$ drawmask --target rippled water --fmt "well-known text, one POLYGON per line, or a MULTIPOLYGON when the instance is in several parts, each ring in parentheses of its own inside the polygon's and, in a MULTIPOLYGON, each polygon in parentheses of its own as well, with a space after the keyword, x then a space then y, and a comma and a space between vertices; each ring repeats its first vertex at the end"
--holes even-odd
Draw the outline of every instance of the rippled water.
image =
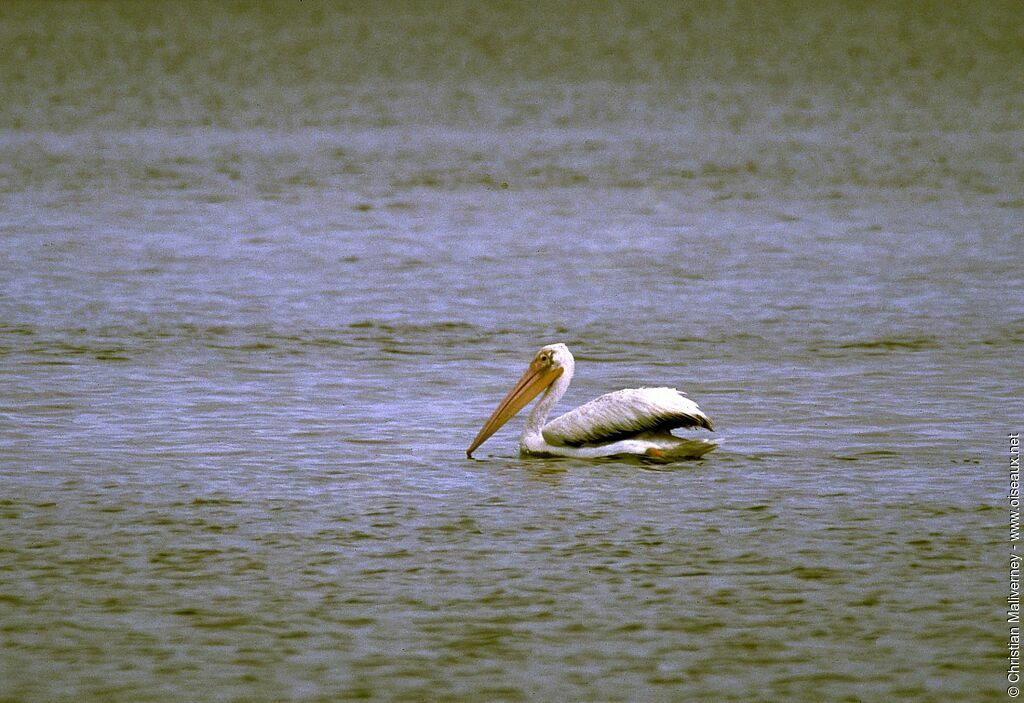
POLYGON ((603 5, 522 10, 458 5, 369 11, 347 6, 14 5, 1 7, 0 122, 0 700, 52 700, 1001 700, 1006 682, 1006 432, 1020 431, 1024 145, 1019 8, 995 3, 963 15, 927 4, 854 11, 842 4, 770 12, 742 4, 710 12, 603 5), (683 387, 715 420, 723 447, 701 461, 663 467, 517 458, 515 421, 466 461, 465 446, 540 345, 563 340, 577 353, 577 375, 564 407, 627 385, 683 387))

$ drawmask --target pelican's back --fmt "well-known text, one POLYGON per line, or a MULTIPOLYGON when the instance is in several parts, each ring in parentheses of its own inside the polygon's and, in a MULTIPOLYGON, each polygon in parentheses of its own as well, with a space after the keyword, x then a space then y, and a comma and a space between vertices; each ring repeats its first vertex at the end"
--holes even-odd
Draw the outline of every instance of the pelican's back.
POLYGON ((621 390, 603 395, 548 422, 542 429, 543 438, 551 444, 574 446, 608 443, 650 432, 668 432, 672 429, 702 427, 713 431, 713 424, 696 403, 675 389, 669 388, 639 388, 621 390))

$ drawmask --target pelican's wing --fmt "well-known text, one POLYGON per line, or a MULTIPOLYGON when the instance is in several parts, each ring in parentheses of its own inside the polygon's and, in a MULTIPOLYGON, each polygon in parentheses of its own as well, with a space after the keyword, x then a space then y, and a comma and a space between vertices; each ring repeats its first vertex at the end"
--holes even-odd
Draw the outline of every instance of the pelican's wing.
POLYGON ((603 395, 547 423, 541 430, 548 443, 573 446, 613 442, 646 432, 667 432, 676 427, 703 427, 713 431, 713 424, 696 403, 673 388, 641 388, 621 390, 603 395))

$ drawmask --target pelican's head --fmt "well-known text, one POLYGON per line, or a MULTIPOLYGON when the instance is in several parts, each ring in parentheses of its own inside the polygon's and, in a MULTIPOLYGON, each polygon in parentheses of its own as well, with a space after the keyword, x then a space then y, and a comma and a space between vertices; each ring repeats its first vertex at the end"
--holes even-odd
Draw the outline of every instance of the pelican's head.
POLYGON ((545 356, 550 359, 552 363, 566 371, 571 371, 574 367, 574 357, 568 348, 564 343, 554 343, 542 347, 536 354, 535 359, 545 356))
POLYGON ((467 457, 471 458, 473 452, 510 419, 542 392, 549 388, 566 371, 571 377, 574 366, 574 358, 565 344, 556 343, 541 347, 525 372, 510 392, 501 402, 481 429, 467 451, 467 457))

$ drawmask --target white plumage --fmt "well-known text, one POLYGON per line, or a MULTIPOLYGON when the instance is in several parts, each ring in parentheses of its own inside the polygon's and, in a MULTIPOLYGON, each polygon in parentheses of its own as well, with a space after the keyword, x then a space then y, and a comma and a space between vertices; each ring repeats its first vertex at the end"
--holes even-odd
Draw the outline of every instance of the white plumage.
POLYGON ((467 452, 467 457, 500 427, 539 394, 544 393, 530 413, 520 439, 520 452, 527 455, 550 455, 591 458, 619 455, 642 455, 650 459, 662 461, 699 457, 717 447, 717 443, 702 439, 684 439, 670 433, 674 428, 704 428, 713 431, 713 424, 696 403, 675 389, 662 387, 625 389, 603 395, 547 423, 546 418, 555 404, 566 392, 574 373, 574 359, 565 344, 551 344, 541 349, 523 376, 486 422, 467 452))
POLYGON ((552 444, 576 446, 622 439, 642 433, 668 432, 677 427, 701 427, 712 429, 712 424, 696 404, 674 388, 647 388, 624 389, 603 395, 546 423, 542 428, 543 438, 552 444))

